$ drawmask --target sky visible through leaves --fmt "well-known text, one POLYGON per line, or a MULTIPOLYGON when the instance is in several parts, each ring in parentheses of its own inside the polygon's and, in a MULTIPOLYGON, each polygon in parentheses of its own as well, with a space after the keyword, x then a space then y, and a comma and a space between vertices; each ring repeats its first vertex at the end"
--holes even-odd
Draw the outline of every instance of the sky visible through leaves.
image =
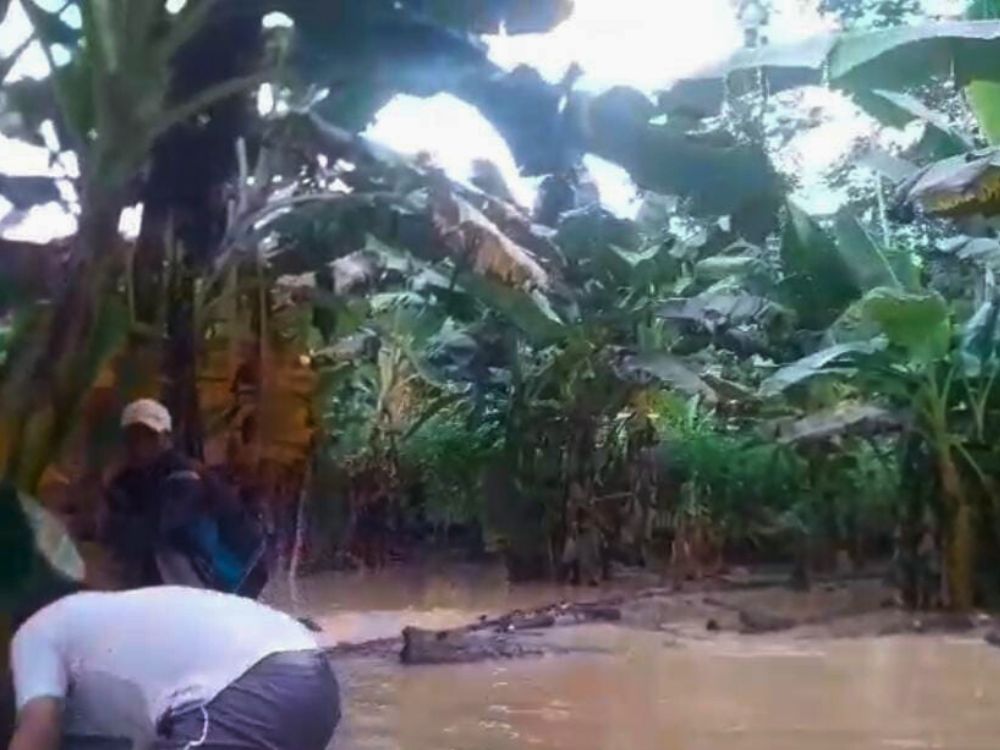
MULTIPOLYGON (((575 60, 586 72, 579 86, 598 91, 613 85, 628 85, 650 93, 731 53, 741 44, 742 34, 732 0, 577 0, 573 17, 549 34, 488 39, 492 58, 506 69, 522 63, 536 67, 547 79, 558 80, 575 60)), ((399 96, 385 107, 369 129, 368 136, 404 153, 428 152, 454 179, 467 179, 473 159, 488 158, 499 166, 520 202, 531 205, 536 182, 519 178, 509 149, 491 125, 473 108, 449 95, 427 99, 399 96)), ((818 126, 800 134, 776 158, 779 167, 802 178, 803 189, 799 197, 806 207, 819 212, 835 209, 840 196, 815 187, 826 171, 870 125, 848 101, 825 90, 806 90, 801 103, 822 112, 818 126)), ((831 22, 818 14, 816 0, 775 0, 768 33, 772 43, 795 41, 831 30, 831 22)), ((10 207, 0 197, 0 233, 7 237, 40 240, 73 234, 76 225, 72 214, 56 204, 36 208, 15 227, 5 226, 2 216, 10 207)), ((4 155, 0 171, 11 174, 44 174, 50 171, 72 178, 77 174, 75 156, 65 153, 52 165, 47 150, 17 143, 0 136, 0 147, 4 155)), ((586 163, 599 187, 604 204, 624 216, 635 212, 638 203, 635 186, 621 168, 590 156, 586 163)), ((28 23, 16 0, 6 22, 0 28, 0 55, 13 49, 28 33, 28 23)), ((31 49, 22 59, 11 76, 43 76, 47 68, 40 49, 31 49)), ((932 0, 938 6, 956 5, 955 0, 932 0)), ((137 224, 136 214, 126 218, 125 225, 137 224)), ((934 7, 935 12, 948 12, 952 7, 934 7)), ((73 193, 66 185, 67 198, 73 193)))

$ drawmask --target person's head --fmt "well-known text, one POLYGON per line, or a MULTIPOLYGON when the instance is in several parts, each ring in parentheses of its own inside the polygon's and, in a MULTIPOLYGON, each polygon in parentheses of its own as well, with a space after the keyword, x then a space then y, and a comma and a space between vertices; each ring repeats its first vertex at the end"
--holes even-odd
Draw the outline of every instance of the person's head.
POLYGON ((123 412, 121 423, 124 434, 124 442, 127 461, 130 467, 140 468, 153 463, 170 445, 170 435, 172 428, 172 421, 168 409, 158 402, 150 399, 142 399, 129 404, 123 412))

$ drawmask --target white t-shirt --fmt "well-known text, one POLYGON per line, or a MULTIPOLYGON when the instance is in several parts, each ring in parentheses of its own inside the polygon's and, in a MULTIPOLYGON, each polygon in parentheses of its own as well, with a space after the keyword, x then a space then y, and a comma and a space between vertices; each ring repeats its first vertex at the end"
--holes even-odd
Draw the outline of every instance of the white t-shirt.
POLYGON ((11 663, 18 709, 39 696, 64 699, 66 731, 75 735, 128 738, 142 748, 154 738, 156 722, 168 711, 206 703, 262 659, 275 653, 318 648, 311 634, 294 618, 247 599, 194 588, 164 586, 124 592, 73 594, 38 612, 19 629, 12 642, 11 663))

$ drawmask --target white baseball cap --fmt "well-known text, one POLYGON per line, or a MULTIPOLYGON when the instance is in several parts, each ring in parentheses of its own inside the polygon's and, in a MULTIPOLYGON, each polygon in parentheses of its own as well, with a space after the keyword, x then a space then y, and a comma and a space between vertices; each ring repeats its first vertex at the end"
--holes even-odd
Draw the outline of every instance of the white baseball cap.
POLYGON ((142 425, 160 434, 172 432, 172 420, 169 411, 160 403, 151 399, 142 399, 131 403, 125 408, 122 414, 121 425, 123 429, 135 425, 142 425))

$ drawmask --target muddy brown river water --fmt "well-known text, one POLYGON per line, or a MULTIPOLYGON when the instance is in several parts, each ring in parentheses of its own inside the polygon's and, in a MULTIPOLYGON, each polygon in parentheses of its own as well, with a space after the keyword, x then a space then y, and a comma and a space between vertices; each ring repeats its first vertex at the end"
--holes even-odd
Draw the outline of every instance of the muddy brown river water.
MULTIPOLYGON (((663 633, 594 625, 563 629, 555 637, 588 653, 458 666, 406 667, 385 660, 348 658, 335 663, 345 694, 346 716, 334 746, 338 750, 503 750, 518 748, 577 750, 993 750, 1000 748, 1000 652, 972 636, 905 636, 844 639, 722 634, 675 638, 663 633)), ((486 614, 582 594, 543 587, 509 588, 498 571, 450 571, 312 578, 300 583, 297 609, 322 623, 326 642, 357 641, 397 634, 404 624, 447 628, 486 614)), ((293 606, 279 590, 272 598, 285 606, 293 606)))

